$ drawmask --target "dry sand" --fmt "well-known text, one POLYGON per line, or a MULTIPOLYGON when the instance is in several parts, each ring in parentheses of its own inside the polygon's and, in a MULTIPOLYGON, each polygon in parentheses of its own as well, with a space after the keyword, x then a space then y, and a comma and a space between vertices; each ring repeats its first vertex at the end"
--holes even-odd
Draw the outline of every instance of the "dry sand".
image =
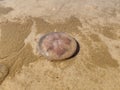
POLYGON ((6 65, 9 69, 9 73, 3 81, 0 86, 0 90, 120 90, 120 30, 120 0, 0 0, 0 63, 6 65), (51 62, 47 60, 43 56, 37 56, 35 50, 34 39, 38 34, 42 34, 53 31, 63 31, 68 33, 78 41, 80 45, 80 50, 78 54, 74 57, 69 59, 69 60, 57 62, 51 62))

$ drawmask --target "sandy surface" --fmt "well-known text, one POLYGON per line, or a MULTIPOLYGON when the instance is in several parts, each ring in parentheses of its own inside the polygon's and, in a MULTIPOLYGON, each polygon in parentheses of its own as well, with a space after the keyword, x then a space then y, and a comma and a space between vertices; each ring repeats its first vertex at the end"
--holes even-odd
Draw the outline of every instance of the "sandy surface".
POLYGON ((5 64, 9 69, 9 73, 3 81, 0 86, 0 90, 120 90, 120 30, 120 0, 0 0, 0 64, 5 64), (52 62, 48 61, 45 57, 39 56, 36 53, 35 48, 34 39, 38 34, 42 34, 53 31, 62 31, 66 32, 73 37, 79 42, 80 46, 80 50, 78 54, 74 57, 69 59, 69 60, 57 62, 52 62))

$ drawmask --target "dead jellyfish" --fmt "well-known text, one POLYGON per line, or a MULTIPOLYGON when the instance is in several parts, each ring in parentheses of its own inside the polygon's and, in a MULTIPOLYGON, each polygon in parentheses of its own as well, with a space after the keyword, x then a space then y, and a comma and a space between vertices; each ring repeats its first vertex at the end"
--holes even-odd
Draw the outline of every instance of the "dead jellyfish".
POLYGON ((0 83, 4 80, 8 73, 8 69, 6 65, 2 64, 0 64, 0 83))
POLYGON ((70 57, 75 53, 77 48, 77 44, 76 40, 67 34, 63 32, 53 32, 49 33, 45 35, 44 35, 40 38, 38 43, 40 44, 38 45, 40 53, 48 59, 51 60, 61 60, 66 59, 70 57))

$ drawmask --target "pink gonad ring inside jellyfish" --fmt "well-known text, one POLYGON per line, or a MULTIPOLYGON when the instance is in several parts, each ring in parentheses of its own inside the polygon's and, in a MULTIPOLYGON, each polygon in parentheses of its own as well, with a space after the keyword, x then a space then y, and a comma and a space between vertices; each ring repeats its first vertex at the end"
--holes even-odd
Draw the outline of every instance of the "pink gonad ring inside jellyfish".
POLYGON ((67 34, 62 32, 53 32, 46 34, 41 37, 39 41, 39 47, 40 53, 44 56, 49 60, 63 60, 71 57, 75 53, 77 48, 77 44, 76 40, 67 34))

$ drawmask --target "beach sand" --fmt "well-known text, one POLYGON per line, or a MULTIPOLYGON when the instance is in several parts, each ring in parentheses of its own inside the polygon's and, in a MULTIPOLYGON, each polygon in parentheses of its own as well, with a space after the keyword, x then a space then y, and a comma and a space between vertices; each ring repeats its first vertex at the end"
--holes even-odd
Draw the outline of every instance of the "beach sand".
POLYGON ((120 47, 120 0, 0 0, 0 64, 3 64, 7 66, 9 70, 9 72, 2 82, 1 80, 0 90, 120 90, 120 47), (45 34, 49 32, 65 32, 72 36, 72 37, 76 39, 80 46, 80 49, 76 56, 64 61, 58 61, 52 62, 48 60, 44 57, 36 54, 34 42, 36 36, 40 34, 45 34))

